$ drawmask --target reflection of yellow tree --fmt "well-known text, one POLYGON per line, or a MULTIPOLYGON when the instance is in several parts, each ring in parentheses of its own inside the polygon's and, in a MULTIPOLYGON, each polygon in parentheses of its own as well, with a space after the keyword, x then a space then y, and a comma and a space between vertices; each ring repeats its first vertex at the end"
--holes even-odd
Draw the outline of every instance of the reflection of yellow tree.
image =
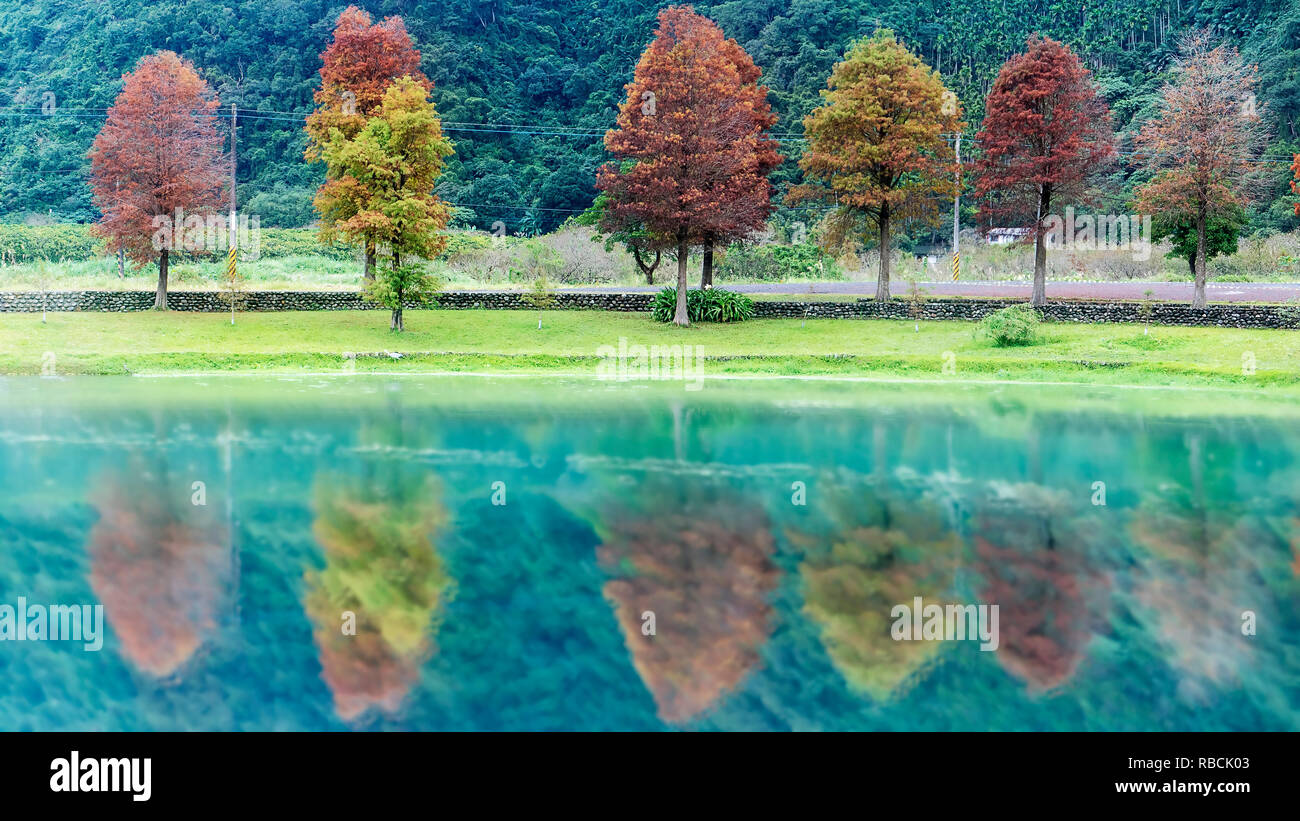
POLYGON ((996 655, 1004 669, 1037 689, 1057 688, 1072 677, 1082 660, 1097 625, 1103 622, 1109 594, 1109 579, 1094 566, 1092 537, 1098 534, 1099 524, 1077 521, 1064 498, 1034 484, 996 487, 998 497, 983 503, 973 523, 977 570, 982 577, 981 603, 999 606, 1000 645, 996 655))
POLYGON ((434 545, 449 518, 438 500, 438 485, 431 479, 414 483, 383 481, 350 484, 322 481, 317 484, 314 533, 326 556, 325 569, 307 573, 306 611, 315 625, 314 635, 320 651, 323 676, 334 695, 336 711, 345 719, 355 718, 371 707, 394 713, 418 678, 420 665, 433 653, 436 622, 449 597, 450 580, 434 545), (344 611, 356 614, 356 635, 344 635, 342 628, 344 611))
POLYGON ((789 532, 789 539, 806 554, 799 570, 805 586, 805 610, 821 627, 822 640, 834 665, 852 686, 884 701, 938 653, 939 643, 931 641, 897 641, 891 637, 892 609, 900 603, 912 607, 915 596, 920 596, 928 603, 939 603, 952 581, 960 540, 946 525, 944 513, 936 504, 921 498, 908 500, 874 488, 851 497, 846 495, 827 501, 834 527, 830 533, 789 532))
POLYGON ((128 658, 138 668, 159 678, 172 674, 191 658, 216 626, 219 613, 229 593, 231 564, 224 528, 214 521, 207 506, 192 504, 190 482, 169 477, 165 470, 134 460, 129 470, 101 475, 94 485, 101 489, 92 500, 100 517, 89 534, 88 548, 91 564, 91 584, 128 658))
POLYGON ((771 560, 775 544, 762 508, 703 487, 671 488, 661 486, 647 490, 642 496, 660 501, 651 513, 621 507, 605 512, 600 525, 604 541, 598 548, 599 562, 613 578, 604 586, 605 595, 612 603, 638 673, 655 699, 661 719, 680 724, 698 715, 739 684, 759 659, 759 650, 772 630, 769 596, 777 584, 779 572, 771 560), (642 635, 642 615, 648 611, 655 614, 655 635, 642 635))

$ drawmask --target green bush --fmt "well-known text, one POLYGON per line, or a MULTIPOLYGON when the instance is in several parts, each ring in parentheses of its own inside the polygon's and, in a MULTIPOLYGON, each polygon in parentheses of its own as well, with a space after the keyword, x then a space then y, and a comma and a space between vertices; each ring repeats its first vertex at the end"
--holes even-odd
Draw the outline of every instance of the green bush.
POLYGON ((1033 345, 1038 339, 1038 333, 1041 317, 1030 305, 1020 304, 1001 309, 984 318, 979 325, 980 332, 987 336, 995 346, 1002 347, 1033 345))
POLYGON ((775 245, 754 246, 750 245, 732 245, 727 250, 724 258, 717 268, 718 278, 750 279, 761 281, 786 281, 794 279, 843 279, 843 274, 832 258, 815 245, 805 243, 791 246, 775 245))
MULTIPOLYGON (((688 319, 693 322, 707 321, 718 322, 736 322, 754 318, 754 301, 743 294, 721 289, 710 288, 702 290, 688 290, 686 295, 688 319)), ((651 308, 653 318, 660 322, 671 322, 675 316, 677 295, 675 287, 666 287, 653 296, 651 308)))

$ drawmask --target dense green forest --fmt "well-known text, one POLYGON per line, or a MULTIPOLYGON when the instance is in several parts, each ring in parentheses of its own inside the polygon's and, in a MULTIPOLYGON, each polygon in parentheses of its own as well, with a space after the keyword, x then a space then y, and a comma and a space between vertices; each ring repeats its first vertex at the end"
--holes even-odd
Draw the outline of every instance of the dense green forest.
MULTIPOLYGON (((86 180, 88 149, 127 72, 143 54, 170 48, 192 61, 218 93, 224 106, 237 103, 240 206, 261 216, 263 225, 301 225, 312 219, 310 196, 323 177, 323 165, 305 163, 301 115, 310 110, 322 52, 344 3, 313 0, 0 0, 0 219, 14 221, 35 213, 78 223, 97 219, 86 180)), ((1035 30, 1071 44, 1097 76, 1127 151, 1131 135, 1149 115, 1182 30, 1207 25, 1259 65, 1263 100, 1271 109, 1276 135, 1267 157, 1287 160, 1300 144, 1300 3, 1291 0, 732 0, 692 4, 742 44, 760 66, 780 120, 775 129, 787 160, 774 175, 782 189, 798 176, 801 124, 849 40, 888 26, 938 70, 961 98, 972 135, 982 115, 982 101, 1001 64, 1035 30)), ((456 148, 438 192, 451 203, 468 208, 460 219, 486 228, 500 219, 513 234, 548 230, 591 204, 596 167, 608 158, 601 143, 642 49, 651 40, 659 4, 622 0, 388 0, 356 3, 377 16, 402 15, 422 54, 422 69, 436 84, 433 97, 456 148)), ((1294 229, 1285 164, 1278 161, 1276 194, 1251 216, 1255 229, 1294 229)), ((1137 179, 1121 164, 1109 187, 1118 208, 1137 179)))

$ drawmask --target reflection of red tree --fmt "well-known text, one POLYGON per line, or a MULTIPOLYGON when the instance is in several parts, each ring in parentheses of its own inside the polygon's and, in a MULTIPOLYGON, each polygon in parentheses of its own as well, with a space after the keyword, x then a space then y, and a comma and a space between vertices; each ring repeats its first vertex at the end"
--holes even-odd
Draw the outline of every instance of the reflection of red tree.
POLYGON ((316 626, 312 632, 319 648, 323 678, 333 694, 336 713, 345 720, 355 719, 372 706, 393 714, 397 711, 418 678, 422 656, 400 656, 384 641, 377 628, 358 623, 356 636, 344 636, 336 625, 338 617, 337 608, 328 608, 328 602, 318 602, 326 605, 325 612, 315 613, 309 601, 309 615, 316 626))
POLYGON ((105 490, 96 501, 100 516, 90 533, 88 547, 91 560, 91 584, 127 656, 136 667, 159 678, 173 673, 194 654, 215 626, 229 580, 230 561, 223 529, 212 522, 204 507, 190 505, 186 484, 178 482, 178 489, 168 489, 161 480, 140 488, 139 480, 153 474, 133 471, 130 478, 116 475, 99 480, 105 490))
POLYGON ((1074 674, 1092 633, 1083 585, 1098 580, 1081 575, 1082 570, 1072 557, 1045 550, 1028 556, 1015 549, 1000 549, 982 538, 976 538, 978 561, 985 566, 986 583, 982 593, 982 602, 999 606, 1000 645, 997 656, 1007 671, 1039 688, 1048 689, 1061 685, 1074 674))
POLYGON ((660 716, 665 722, 682 723, 702 713, 724 694, 736 687, 759 660, 759 650, 771 631, 768 597, 777 584, 779 572, 770 559, 775 545, 765 516, 754 508, 724 502, 695 510, 649 516, 622 511, 607 517, 608 534, 597 552, 602 566, 616 576, 605 585, 605 596, 616 606, 616 616, 640 676, 656 700, 660 716), (642 635, 642 615, 646 610, 655 613, 656 635, 642 635))
POLYGON ((1017 504, 1015 509, 994 510, 977 518, 974 541, 977 569, 984 580, 980 603, 999 606, 999 662, 1008 672, 1037 689, 1051 689, 1066 683, 1076 672, 1105 607, 1109 593, 1108 578, 1091 566, 1084 532, 1093 528, 1031 504, 1017 504))

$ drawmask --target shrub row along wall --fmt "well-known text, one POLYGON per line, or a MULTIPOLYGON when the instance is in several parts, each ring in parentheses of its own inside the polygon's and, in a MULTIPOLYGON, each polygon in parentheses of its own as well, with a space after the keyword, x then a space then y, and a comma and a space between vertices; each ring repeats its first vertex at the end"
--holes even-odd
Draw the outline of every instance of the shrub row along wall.
MULTIPOLYGON (((154 293, 145 291, 63 291, 55 292, 0 292, 0 312, 41 312, 91 311, 116 312, 150 310, 154 304, 154 293)), ((1151 324, 1260 328, 1296 327, 1289 306, 1219 304, 1196 310, 1185 304, 1152 303, 1151 324)), ((759 301, 755 303, 756 317, 912 319, 912 306, 899 298, 883 305, 868 299, 852 301, 759 301)), ((256 311, 375 310, 355 292, 252 291, 245 294, 241 310, 256 311)), ((1094 323, 1143 322, 1138 302, 1055 301, 1040 310, 1049 321, 1094 323)), ((651 293, 556 293, 554 309, 649 312, 651 293)), ((935 299, 919 304, 919 317, 926 320, 976 320, 1017 301, 1009 299, 935 299)), ((439 307, 451 309, 532 309, 522 294, 515 292, 475 291, 451 291, 438 295, 439 307)), ((230 309, 219 293, 180 291, 169 294, 169 307, 179 311, 218 312, 230 309)))

